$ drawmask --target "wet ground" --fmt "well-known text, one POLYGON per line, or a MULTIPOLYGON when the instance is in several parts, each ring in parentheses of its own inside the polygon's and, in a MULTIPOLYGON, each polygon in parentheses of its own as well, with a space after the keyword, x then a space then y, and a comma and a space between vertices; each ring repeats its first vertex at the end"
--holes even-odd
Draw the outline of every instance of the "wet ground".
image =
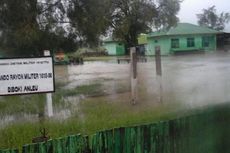
MULTIPOLYGON (((138 63, 137 69, 138 75, 138 100, 134 111, 145 108, 151 107, 157 109, 163 105, 170 106, 171 110, 191 110, 199 107, 222 103, 230 102, 230 53, 226 52, 222 52, 218 53, 188 55, 166 56, 162 57, 162 76, 161 81, 162 90, 160 90, 160 86, 159 79, 157 79, 155 65, 155 61, 154 57, 148 57, 147 63, 138 63), (160 102, 160 97, 162 98, 162 102, 160 102)), ((61 99, 63 104, 54 106, 54 119, 60 120, 64 120, 76 114, 80 119, 84 121, 84 114, 80 105, 80 103, 85 101, 96 102, 101 101, 111 103, 118 103, 119 107, 128 106, 133 109, 131 102, 130 85, 130 64, 123 62, 120 64, 117 63, 117 57, 115 57, 105 61, 97 61, 85 62, 84 65, 55 66, 55 72, 56 84, 61 84, 62 91, 69 90, 76 90, 76 87, 89 86, 93 85, 93 89, 96 94, 90 95, 86 92, 82 94, 66 96, 61 99)), ((39 115, 34 113, 30 114, 7 114, 1 117, 0 126, 17 121, 38 121, 39 115)))
MULTIPOLYGON (((172 103, 179 104, 187 108, 192 108, 197 106, 201 106, 219 103, 230 102, 230 53, 220 52, 222 53, 214 53, 190 55, 182 55, 162 57, 162 103, 172 103)), ((124 97, 126 97, 125 101, 130 101, 130 64, 124 62, 118 65, 115 56, 114 59, 107 61, 101 61, 85 62, 84 65, 74 66, 56 66, 55 70, 56 74, 56 81, 63 81, 67 84, 64 88, 71 89, 83 85, 89 85, 95 83, 99 83, 103 85, 103 91, 107 94, 104 98, 114 102, 124 100, 124 97)), ((160 93, 159 86, 155 71, 155 61, 154 57, 148 57, 147 63, 138 63, 138 103, 151 103, 153 104, 159 102, 160 93)))

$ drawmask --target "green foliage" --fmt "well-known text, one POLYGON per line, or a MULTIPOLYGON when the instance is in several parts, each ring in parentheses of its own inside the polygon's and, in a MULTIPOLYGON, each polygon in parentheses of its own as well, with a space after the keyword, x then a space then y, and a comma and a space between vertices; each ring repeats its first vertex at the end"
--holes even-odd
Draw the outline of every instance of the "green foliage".
POLYGON ((199 25, 208 27, 212 29, 214 29, 220 31, 224 29, 225 28, 225 24, 229 22, 230 20, 230 14, 228 13, 220 12, 222 13, 218 15, 216 11, 215 6, 213 6, 206 9, 203 9, 203 13, 199 14, 197 14, 198 22, 199 25))
POLYGON ((55 3, 53 4, 47 1, 47 3, 41 3, 36 0, 2 0, 0 3, 0 31, 3 33, 0 37, 0 46, 5 49, 12 52, 17 56, 26 56, 42 55, 43 53, 42 51, 46 49, 53 50, 63 49, 69 51, 75 50, 77 45, 71 35, 64 35, 66 34, 65 30, 61 27, 52 22, 62 22, 55 16, 62 16, 59 10, 59 15, 55 14, 54 11, 60 9, 60 3, 55 3))
POLYGON ((78 37, 82 43, 83 47, 85 41, 92 47, 98 46, 99 41, 99 37, 105 33, 109 26, 110 20, 110 13, 111 13, 110 9, 110 5, 111 5, 109 0, 99 0, 101 1, 95 0, 71 0, 69 12, 68 10, 68 16, 71 21, 71 26, 76 29, 74 30, 78 37))
POLYGON ((0 40, 0 47, 13 52, 16 56, 35 55, 42 55, 42 51, 46 49, 53 50, 63 50, 66 52, 72 52, 79 47, 97 47, 100 43, 101 36, 112 33, 113 31, 114 37, 124 41, 129 46, 137 45, 137 34, 149 32, 154 27, 169 27, 175 24, 178 20, 176 15, 179 10, 179 0, 160 0, 156 1, 146 0, 99 0, 75 0, 65 1, 47 0, 43 1, 33 0, 0 0, 0 29, 1 33, 0 40))
POLYGON ((176 24, 178 20, 177 16, 176 15, 180 8, 179 6, 180 2, 179 0, 160 0, 156 2, 149 0, 129 0, 125 1, 121 0, 113 0, 113 5, 114 9, 112 25, 113 30, 114 34, 114 37, 118 38, 124 41, 128 47, 134 46, 138 44, 137 40, 138 34, 142 33, 146 33, 150 32, 153 27, 157 28, 162 27, 162 26, 167 28, 176 24))
POLYGON ((138 34, 143 33, 150 32, 152 27, 161 27, 159 26, 169 27, 176 24, 178 20, 176 15, 180 8, 180 0, 160 0, 156 2, 149 0, 126 0, 128 1, 120 0, 104 0, 100 1, 94 0, 72 0, 70 5, 70 9, 68 13, 68 17, 70 18, 72 27, 74 27, 79 39, 84 42, 84 41, 88 42, 90 46, 97 46, 98 44, 99 37, 109 31, 112 31, 114 37, 125 42, 129 46, 137 45, 137 38, 138 34))
POLYGON ((179 0, 159 0, 159 3, 157 9, 157 17, 155 19, 154 23, 156 28, 159 29, 168 29, 173 26, 175 26, 178 21, 179 23, 179 20, 177 16, 176 16, 180 9, 180 2, 183 2, 179 0))

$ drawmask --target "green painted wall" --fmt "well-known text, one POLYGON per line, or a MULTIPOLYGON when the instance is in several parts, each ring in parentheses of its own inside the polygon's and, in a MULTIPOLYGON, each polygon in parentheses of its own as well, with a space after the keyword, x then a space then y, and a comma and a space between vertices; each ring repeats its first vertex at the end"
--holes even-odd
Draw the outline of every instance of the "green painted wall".
POLYGON ((108 51, 108 55, 116 55, 116 43, 110 42, 112 43, 104 43, 103 47, 108 51))
POLYGON ((154 55, 155 53, 155 46, 157 46, 157 45, 161 47, 161 54, 163 55, 167 55, 171 54, 175 52, 190 51, 200 50, 209 51, 215 51, 216 49, 216 35, 212 35, 208 34, 210 35, 186 35, 178 36, 168 36, 152 37, 148 38, 148 42, 147 53, 146 55, 154 55), (179 48, 171 48, 171 39, 179 39, 179 48), (187 47, 187 38, 194 38, 194 47, 187 47), (208 47, 204 47, 203 44, 203 37, 209 37, 209 43, 208 47))
POLYGON ((124 55, 125 53, 125 47, 123 43, 113 42, 105 42, 103 46, 108 52, 108 55, 124 55))
POLYGON ((116 47, 116 55, 124 55, 125 53, 125 48, 124 44, 117 44, 116 47))
POLYGON ((147 39, 148 44, 147 45, 146 55, 155 55, 155 48, 156 46, 160 46, 161 48, 161 54, 163 55, 167 55, 169 54, 170 46, 170 39, 169 41, 168 37, 157 37, 153 38, 147 39))

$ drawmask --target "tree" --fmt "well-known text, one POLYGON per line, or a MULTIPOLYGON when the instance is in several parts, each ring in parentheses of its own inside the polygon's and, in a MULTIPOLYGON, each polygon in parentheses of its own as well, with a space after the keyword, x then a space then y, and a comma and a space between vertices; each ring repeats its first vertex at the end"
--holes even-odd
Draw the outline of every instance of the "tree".
POLYGON ((63 2, 59 0, 47 0, 43 1, 33 0, 0 0, 0 29, 1 33, 0 38, 0 44, 2 48, 12 51, 14 55, 20 56, 29 55, 33 55, 37 54, 42 55, 42 50, 47 49, 67 49, 74 50, 75 48, 74 44, 74 39, 68 35, 66 33, 63 27, 60 23, 65 19, 64 15, 65 11, 63 2))
POLYGON ((230 20, 230 14, 228 13, 226 13, 222 12, 218 15, 216 11, 215 6, 212 6, 207 9, 203 9, 203 13, 199 14, 197 14, 198 22, 199 25, 208 27, 209 28, 214 29, 220 31, 224 29, 225 28, 225 24, 229 22, 230 20))
POLYGON ((150 32, 153 27, 160 28, 165 27, 167 28, 174 25, 179 21, 176 15, 180 8, 180 0, 157 0, 157 2, 152 0, 92 0, 70 0, 70 3, 68 15, 71 24, 79 40, 87 41, 90 46, 98 45, 98 43, 100 36, 112 32, 114 38, 124 41, 128 47, 132 46, 137 45, 137 38, 138 34, 150 32))
POLYGON ((2 39, 1 44, 2 46, 6 46, 12 48, 17 48, 23 51, 31 49, 32 48, 30 48, 33 43, 38 40, 38 34, 37 36, 38 29, 38 25, 36 19, 37 1, 35 0, 2 0, 0 3, 0 29, 2 32, 2 39))
POLYGON ((143 33, 150 32, 153 27, 158 28, 168 28, 176 24, 178 20, 176 15, 180 8, 180 0, 95 0, 14 0, 0 0, 0 45, 8 48, 18 54, 33 54, 43 50, 44 49, 57 49, 64 48, 73 50, 78 44, 83 44, 92 47, 97 46, 100 41, 100 37, 109 33, 113 33, 113 36, 117 39, 123 40, 128 47, 133 46, 137 44, 137 38, 138 34, 143 33))
POLYGON ((118 38, 126 42, 126 45, 129 47, 137 45, 137 40, 138 34, 143 33, 147 33, 151 31, 153 27, 156 28, 168 28, 174 25, 178 22, 178 18, 176 16, 180 8, 180 1, 178 0, 160 0, 156 1, 148 0, 112 0, 113 4, 112 25, 113 33, 115 38, 118 38))
POLYGON ((69 5, 68 18, 69 16, 71 26, 76 35, 78 40, 81 41, 86 41, 89 46, 93 47, 98 45, 100 36, 105 34, 110 24, 110 16, 111 12, 110 8, 111 5, 110 0, 71 0, 71 1, 69 5))
POLYGON ((166 30, 175 25, 179 22, 179 20, 177 16, 176 16, 180 9, 180 3, 183 1, 177 0, 159 0, 158 3, 157 10, 156 14, 157 13, 156 17, 154 21, 155 27, 157 29, 166 29, 166 30))

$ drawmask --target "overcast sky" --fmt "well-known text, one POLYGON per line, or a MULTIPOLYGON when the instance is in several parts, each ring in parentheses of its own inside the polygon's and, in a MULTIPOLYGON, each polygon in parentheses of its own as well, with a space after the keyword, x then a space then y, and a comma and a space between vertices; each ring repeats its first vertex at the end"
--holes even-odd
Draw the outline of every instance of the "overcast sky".
MULTIPOLYGON (((197 24, 197 19, 196 14, 202 13, 202 9, 210 7, 214 5, 216 6, 217 13, 219 14, 221 12, 229 12, 230 14, 230 0, 184 0, 181 4, 181 8, 179 13, 178 16, 180 18, 180 22, 186 22, 190 23, 197 24)), ((226 32, 230 32, 230 24, 227 24, 225 30, 226 32)))

